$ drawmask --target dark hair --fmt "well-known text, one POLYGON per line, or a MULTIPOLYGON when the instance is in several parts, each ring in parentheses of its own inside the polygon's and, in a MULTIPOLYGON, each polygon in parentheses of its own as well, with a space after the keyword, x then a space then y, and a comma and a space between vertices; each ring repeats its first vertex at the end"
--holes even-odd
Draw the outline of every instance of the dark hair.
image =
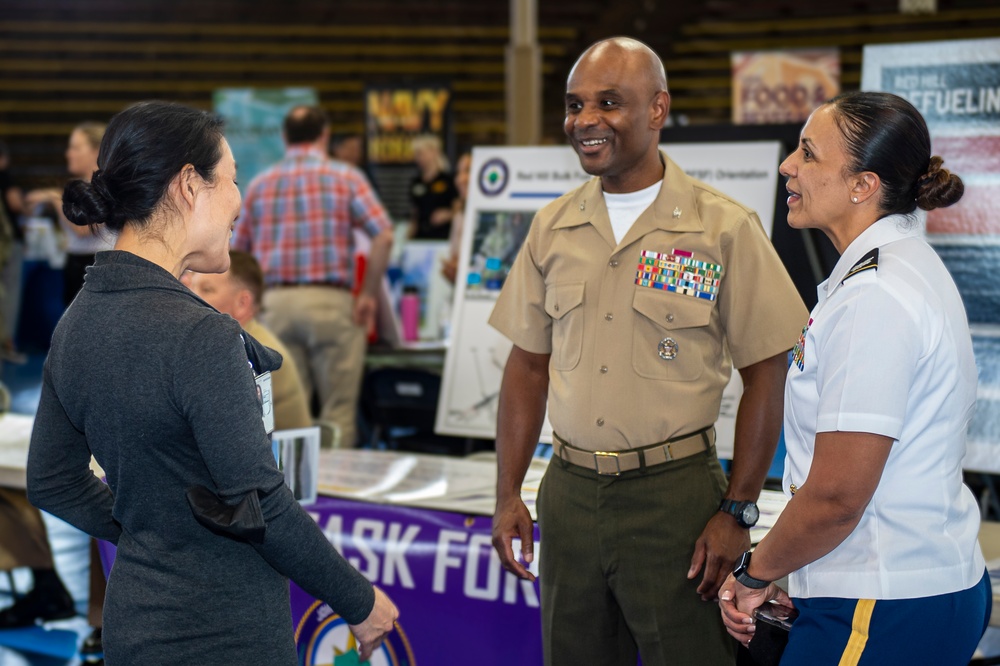
POLYGON ((72 181, 66 186, 63 196, 63 211, 69 221, 81 226, 103 223, 112 231, 119 232, 127 223, 144 226, 160 205, 171 180, 189 163, 205 181, 213 182, 216 167, 221 158, 222 120, 215 115, 180 104, 160 101, 150 101, 136 104, 117 114, 109 124, 100 145, 97 170, 89 183, 79 180, 72 181))
POLYGON ((283 128, 286 143, 290 145, 315 142, 329 123, 326 113, 317 106, 296 106, 290 110, 284 119, 283 128))
POLYGON ((249 290, 253 296, 254 304, 259 307, 261 303, 261 299, 264 288, 264 281, 262 269, 253 255, 241 251, 231 250, 229 274, 231 279, 235 280, 249 290))
POLYGON ((331 151, 335 149, 348 140, 357 139, 364 141, 364 137, 362 134, 355 132, 341 132, 339 133, 331 134, 329 144, 331 151))
POLYGON ((950 206, 958 201, 965 191, 961 178, 942 167, 943 158, 931 155, 931 143, 926 123, 915 107, 903 98, 893 94, 880 92, 852 92, 839 95, 825 103, 832 107, 834 118, 841 132, 848 157, 847 169, 850 173, 873 172, 881 179, 880 209, 886 214, 910 214, 919 206, 923 211, 950 206))

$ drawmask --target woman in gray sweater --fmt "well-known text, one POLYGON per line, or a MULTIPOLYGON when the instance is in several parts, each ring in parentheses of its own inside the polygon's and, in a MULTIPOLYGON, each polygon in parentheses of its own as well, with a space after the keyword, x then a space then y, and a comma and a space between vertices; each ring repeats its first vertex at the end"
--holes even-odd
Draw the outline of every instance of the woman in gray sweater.
POLYGON ((97 171, 89 184, 78 180, 65 188, 64 210, 68 219, 79 225, 101 223, 120 233, 114 250, 98 254, 81 292, 56 329, 44 371, 42 392, 28 459, 28 494, 32 502, 92 535, 118 544, 117 558, 109 582, 104 613, 104 645, 107 664, 223 664, 296 665, 287 578, 328 604, 352 626, 363 662, 391 630, 397 613, 392 603, 339 555, 286 487, 272 455, 255 386, 255 376, 280 367, 281 356, 242 333, 238 323, 214 310, 177 280, 184 271, 223 272, 228 268, 230 231, 240 208, 235 162, 217 117, 181 105, 150 101, 129 108, 113 118, 101 145, 97 171), (87 467, 92 453, 107 473, 107 486, 96 479, 87 467))

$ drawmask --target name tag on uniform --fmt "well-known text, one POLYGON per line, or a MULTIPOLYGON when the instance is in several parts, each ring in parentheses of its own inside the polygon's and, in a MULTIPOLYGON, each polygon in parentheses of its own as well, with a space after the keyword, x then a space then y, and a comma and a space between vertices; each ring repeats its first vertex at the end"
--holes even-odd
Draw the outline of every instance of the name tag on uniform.
POLYGON ((270 435, 274 430, 274 416, 272 391, 271 372, 269 371, 255 376, 256 389, 258 399, 261 405, 262 413, 262 418, 266 433, 270 435))

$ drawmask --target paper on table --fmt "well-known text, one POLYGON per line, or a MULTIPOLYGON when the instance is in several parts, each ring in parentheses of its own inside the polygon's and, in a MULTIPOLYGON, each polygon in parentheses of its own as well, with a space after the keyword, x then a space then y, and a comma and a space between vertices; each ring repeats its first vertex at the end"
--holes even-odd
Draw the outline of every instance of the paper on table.
MULTIPOLYGON (((465 459, 410 453, 350 449, 321 452, 319 491, 329 495, 374 502, 429 508, 476 515, 492 515, 495 505, 496 460, 465 459)), ((546 460, 532 460, 521 492, 534 518, 534 502, 538 485, 546 465, 546 460)))
POLYGON ((789 500, 783 492, 777 491, 763 490, 757 503, 760 514, 758 522, 750 531, 751 542, 755 544, 759 543, 775 524, 789 500))

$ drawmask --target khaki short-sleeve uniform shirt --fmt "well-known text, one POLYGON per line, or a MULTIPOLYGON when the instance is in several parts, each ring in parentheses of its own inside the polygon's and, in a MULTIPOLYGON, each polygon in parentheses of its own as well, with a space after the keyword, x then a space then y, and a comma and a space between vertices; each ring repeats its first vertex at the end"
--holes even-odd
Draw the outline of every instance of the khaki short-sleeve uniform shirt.
POLYGON ((558 435, 580 449, 612 451, 641 447, 712 425, 718 417, 722 394, 734 366, 741 369, 792 348, 809 314, 754 212, 688 175, 664 155, 664 179, 656 200, 637 220, 618 245, 615 241, 598 177, 538 211, 488 322, 526 352, 550 354, 549 419, 558 435))

